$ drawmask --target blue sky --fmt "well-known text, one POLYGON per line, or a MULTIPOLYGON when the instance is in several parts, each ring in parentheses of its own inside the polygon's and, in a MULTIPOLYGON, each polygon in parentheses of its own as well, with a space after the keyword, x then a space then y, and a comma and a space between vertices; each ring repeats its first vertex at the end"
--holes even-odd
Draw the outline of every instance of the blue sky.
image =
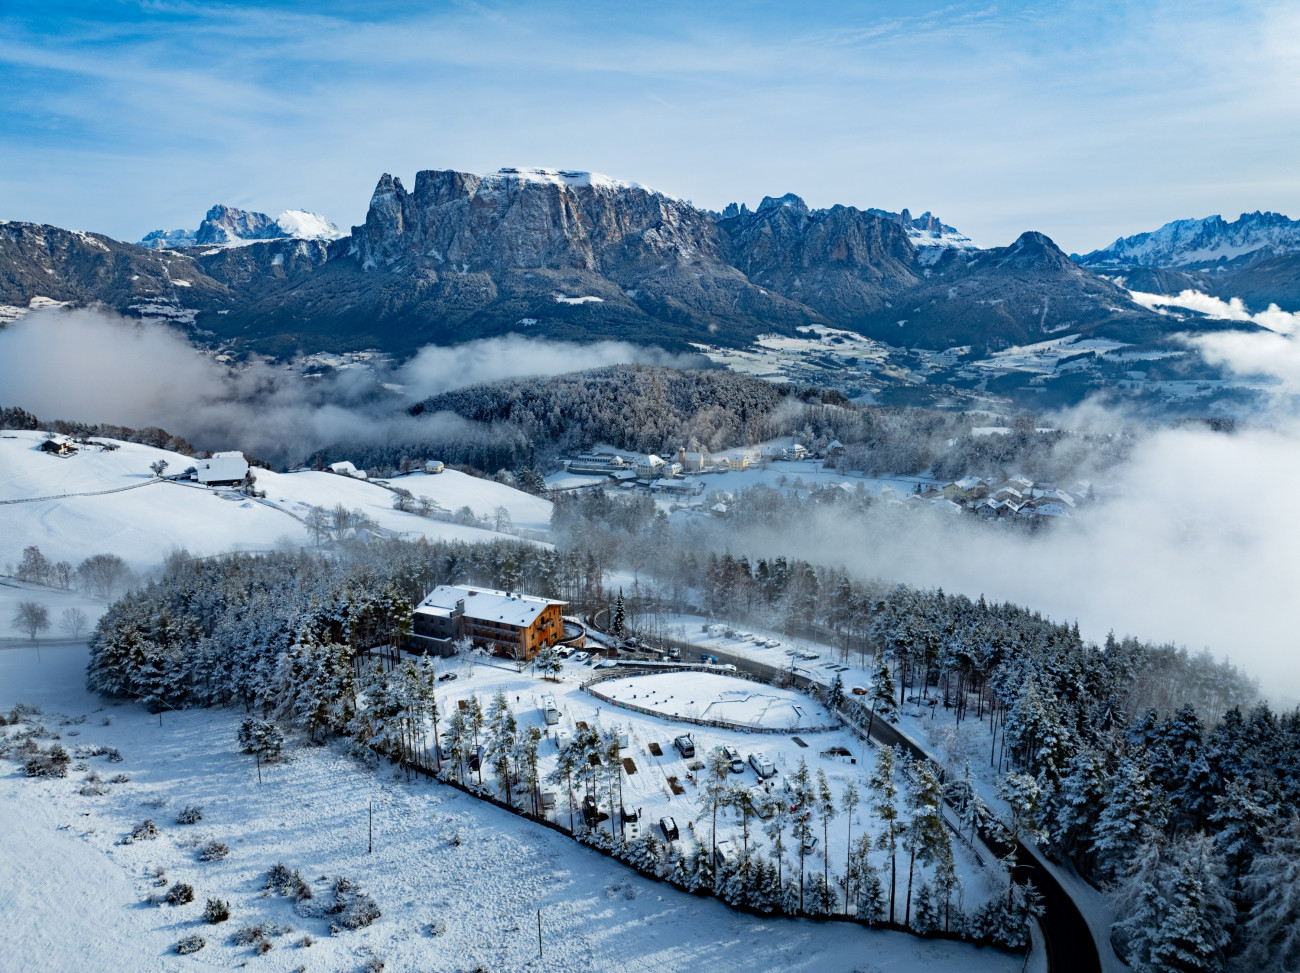
POLYGON ((543 165, 602 171, 714 207, 794 191, 816 206, 843 204, 932 211, 986 245, 1006 244, 1026 228, 1045 231, 1067 250, 1088 250, 1172 219, 1268 208, 1300 218, 1300 10, 1295 3, 930 3, 926 2, 718 3, 314 3, 40 2, 7 0, 0 13, 0 218, 41 221, 135 240, 152 228, 196 225, 208 206, 221 201, 271 212, 305 207, 346 226, 362 222, 372 185, 385 170, 410 181, 417 169, 543 165))

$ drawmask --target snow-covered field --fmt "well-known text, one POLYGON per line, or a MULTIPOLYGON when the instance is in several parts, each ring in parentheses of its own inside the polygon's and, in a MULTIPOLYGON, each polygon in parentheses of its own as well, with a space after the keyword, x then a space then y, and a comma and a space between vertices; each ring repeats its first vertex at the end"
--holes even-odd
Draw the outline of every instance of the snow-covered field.
POLYGON ((603 682, 596 687, 602 694, 618 702, 641 706, 670 717, 721 721, 753 727, 796 730, 800 727, 824 727, 833 723, 833 718, 821 705, 798 693, 715 673, 697 672, 684 679, 678 674, 653 674, 603 682))
MULTIPOLYGON (((374 483, 335 474, 307 471, 283 474, 255 469, 256 488, 267 493, 263 503, 228 489, 209 490, 195 484, 156 480, 149 472, 150 463, 165 460, 168 474, 182 471, 194 462, 189 456, 126 442, 111 452, 88 447, 64 458, 39 451, 44 436, 35 432, 6 432, 0 436, 0 501, 55 497, 37 502, 0 503, 0 565, 17 563, 25 546, 37 545, 50 561, 66 560, 74 564, 95 553, 115 553, 135 569, 153 567, 174 547, 186 547, 192 554, 205 555, 236 549, 268 550, 283 542, 302 545, 313 541, 301 520, 311 506, 360 508, 383 528, 414 537, 483 541, 502 536, 482 527, 454 524, 392 509, 394 493, 374 483)), ((542 530, 549 526, 550 502, 500 484, 449 471, 438 475, 410 475, 395 481, 417 497, 426 496, 445 511, 455 512, 468 505, 477 516, 493 518, 498 507, 505 507, 514 526, 542 530)))
MULTIPOLYGON (((846 925, 753 918, 651 881, 568 839, 440 784, 407 780, 389 767, 367 768, 333 747, 290 746, 285 762, 264 767, 261 784, 250 758, 238 753, 234 737, 243 711, 210 709, 152 715, 136 705, 108 703, 84 691, 85 648, 49 649, 40 664, 27 652, 0 651, 0 710, 21 702, 42 706, 43 746, 55 735, 64 746, 95 745, 119 748, 121 763, 94 756, 76 761, 67 779, 26 779, 13 759, 0 760, 0 914, 6 918, 1 967, 6 970, 206 970, 248 966, 269 970, 355 970, 377 956, 388 970, 840 970, 1019 971, 1020 957, 846 925), (301 917, 285 898, 264 892, 266 872, 276 861, 298 870, 319 898, 326 893, 321 877, 348 876, 374 897, 383 915, 368 928, 331 935, 326 920, 301 917), (265 956, 231 942, 232 932, 263 922, 294 928, 272 935, 265 956), (155 906, 146 900, 178 880, 194 886, 194 903, 155 906), (202 922, 203 904, 210 895, 230 901, 231 919, 218 927, 202 922), (146 817, 162 832, 156 839, 121 845, 119 840, 146 817), (199 862, 196 845, 218 839, 231 849, 224 861, 199 862), (208 944, 192 957, 176 956, 172 944, 195 932, 208 944), (181 826, 175 815, 186 804, 203 805, 202 822, 181 826), (374 802, 374 852, 368 853, 368 814, 374 802), (537 910, 541 912, 544 960, 537 959, 537 910), (102 794, 82 793, 91 777, 102 794)), ((458 691, 502 687, 519 695, 545 685, 539 680, 479 664, 449 685, 458 691)))

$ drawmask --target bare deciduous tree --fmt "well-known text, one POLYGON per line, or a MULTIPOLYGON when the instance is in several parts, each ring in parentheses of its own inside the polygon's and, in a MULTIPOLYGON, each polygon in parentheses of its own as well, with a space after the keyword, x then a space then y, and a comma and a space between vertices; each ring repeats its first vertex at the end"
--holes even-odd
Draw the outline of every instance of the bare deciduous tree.
POLYGON ((87 629, 89 620, 87 615, 82 609, 75 607, 65 608, 61 615, 61 625, 73 640, 78 640, 87 629))
POLYGON ((49 628, 49 612, 45 605, 31 601, 22 601, 18 605, 13 618, 14 624, 29 634, 29 638, 34 640, 39 633, 49 628))

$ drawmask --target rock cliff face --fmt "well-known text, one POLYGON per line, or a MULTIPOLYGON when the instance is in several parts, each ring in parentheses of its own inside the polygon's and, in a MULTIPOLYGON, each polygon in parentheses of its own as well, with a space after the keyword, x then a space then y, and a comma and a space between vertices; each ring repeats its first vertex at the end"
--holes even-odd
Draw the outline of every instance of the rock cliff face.
POLYGON ((889 296, 919 282, 914 269, 916 252, 901 225, 854 208, 839 206, 811 213, 801 198, 790 193, 778 199, 766 197, 753 214, 746 211, 721 219, 718 225, 727 239, 729 260, 753 282, 805 304, 837 323, 848 325, 882 307, 889 296))
POLYGON ((1073 263, 1042 234, 1025 234, 1012 247, 983 250, 929 214, 892 213, 841 206, 811 211, 796 194, 765 198, 755 211, 735 204, 718 215, 643 187, 573 170, 509 169, 485 176, 448 170, 420 171, 411 190, 386 173, 374 189, 364 224, 336 241, 332 224, 306 213, 269 216, 214 206, 186 249, 155 252, 90 235, 5 223, 11 264, 0 272, 0 303, 20 304, 37 295, 137 312, 142 288, 204 332, 270 354, 377 347, 400 356, 424 345, 518 332, 571 340, 614 338, 687 350, 695 343, 744 345, 758 335, 819 323, 858 330, 892 344, 936 348, 962 343, 984 348, 1035 340, 1067 328, 1148 335, 1176 325, 1130 302, 1124 290, 1073 263))

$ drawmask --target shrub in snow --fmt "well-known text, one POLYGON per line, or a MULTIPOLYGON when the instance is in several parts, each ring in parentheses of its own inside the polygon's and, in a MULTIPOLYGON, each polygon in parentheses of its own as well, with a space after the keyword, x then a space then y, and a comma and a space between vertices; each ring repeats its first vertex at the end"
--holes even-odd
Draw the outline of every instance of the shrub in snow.
POLYGON ((152 840, 158 838, 159 832, 152 819, 145 819, 133 829, 129 835, 122 840, 122 844, 129 844, 141 840, 152 840))
POLYGON ((443 935, 447 932, 447 923, 443 920, 439 918, 430 922, 429 927, 429 935, 435 937, 443 935))
POLYGON ((296 945, 300 948, 308 948, 312 946, 314 942, 312 935, 304 935, 296 945))
POLYGON ((283 863, 278 863, 269 870, 265 888, 291 900, 297 904, 313 898, 313 892, 297 870, 290 871, 283 863))
POLYGON ((117 748, 110 747, 106 749, 105 756, 109 762, 122 762, 123 758, 120 752, 117 748))
POLYGON ((228 920, 230 916, 230 909, 229 902, 214 898, 208 898, 205 907, 203 915, 204 920, 211 924, 217 924, 228 920))
POLYGON ((202 820, 203 816, 203 807, 199 805, 191 805, 187 804, 179 813, 177 819, 177 823, 182 825, 195 824, 202 820))
POLYGON ((110 783, 117 784, 122 784, 130 782, 130 777, 124 773, 119 773, 110 778, 110 783))
POLYGON ((385 967, 385 961, 381 958, 377 956, 371 956, 362 969, 363 973, 382 973, 385 967))
POLYGON ((48 751, 43 751, 38 748, 28 756, 24 763, 24 773, 29 777, 66 777, 70 759, 67 750, 57 743, 52 745, 48 751))
POLYGON ((229 850, 228 846, 221 842, 215 840, 211 840, 200 846, 199 861, 217 861, 223 859, 229 854, 229 850))
POLYGON ((193 934, 184 938, 177 942, 174 948, 176 953, 183 955, 188 955, 196 952, 205 947, 206 943, 204 938, 196 934, 193 934))
POLYGON ((327 914, 336 916, 330 927, 332 933, 336 933, 341 929, 358 929, 369 925, 382 915, 374 899, 361 890, 357 883, 344 877, 337 877, 332 887, 335 901, 332 906, 327 910, 327 914))
POLYGON ((191 885, 177 881, 169 888, 166 894, 166 901, 173 905, 177 905, 186 904, 193 901, 194 897, 194 891, 191 885))
POLYGON ((232 935, 231 940, 232 944, 237 946, 254 945, 267 941, 267 934, 261 925, 242 927, 232 935))
POLYGON ((88 779, 80 788, 78 793, 83 796, 102 796, 105 792, 105 790, 98 781, 88 779))

